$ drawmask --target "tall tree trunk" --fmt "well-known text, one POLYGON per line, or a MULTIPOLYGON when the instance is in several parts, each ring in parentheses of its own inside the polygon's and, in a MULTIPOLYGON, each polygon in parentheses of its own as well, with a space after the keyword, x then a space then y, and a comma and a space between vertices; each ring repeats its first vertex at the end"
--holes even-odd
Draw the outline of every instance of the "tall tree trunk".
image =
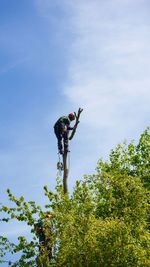
POLYGON ((67 193, 68 195, 68 177, 69 173, 68 166, 67 167, 68 163, 67 165, 68 161, 68 153, 66 152, 64 152, 63 159, 63 190, 65 195, 67 193))
MULTIPOLYGON (((63 188, 64 194, 68 194, 68 177, 69 173, 68 164, 68 152, 64 151, 63 158, 63 188)), ((73 138, 77 128, 78 124, 80 121, 79 122, 80 115, 83 110, 84 109, 79 108, 78 111, 77 115, 75 112, 76 115, 76 119, 75 126, 70 137, 69 136, 69 140, 71 140, 73 138)))

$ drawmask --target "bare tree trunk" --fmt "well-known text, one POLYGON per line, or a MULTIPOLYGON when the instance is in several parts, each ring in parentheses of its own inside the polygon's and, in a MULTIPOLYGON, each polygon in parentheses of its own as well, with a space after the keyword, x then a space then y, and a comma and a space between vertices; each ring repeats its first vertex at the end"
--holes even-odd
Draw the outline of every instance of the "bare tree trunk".
POLYGON ((68 159, 67 155, 68 157, 68 153, 66 152, 64 152, 63 159, 63 190, 65 195, 67 193, 68 195, 68 176, 69 172, 67 164, 68 159))
MULTIPOLYGON (((69 173, 68 164, 68 152, 64 151, 63 158, 63 188, 64 194, 68 194, 68 177, 69 173)), ((77 128, 79 121, 80 115, 83 110, 84 109, 79 108, 78 111, 77 115, 76 116, 76 121, 75 126, 70 137, 69 136, 69 140, 71 140, 73 138, 77 128)))

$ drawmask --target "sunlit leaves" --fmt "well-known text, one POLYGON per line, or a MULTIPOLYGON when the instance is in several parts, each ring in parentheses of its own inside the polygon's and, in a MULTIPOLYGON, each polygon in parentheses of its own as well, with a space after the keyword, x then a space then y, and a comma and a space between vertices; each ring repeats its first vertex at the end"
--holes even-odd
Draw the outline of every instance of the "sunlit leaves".
POLYGON ((47 186, 44 186, 44 193, 47 198, 47 202, 43 209, 33 201, 26 202, 23 197, 16 198, 9 189, 7 191, 10 202, 10 208, 2 204, 0 209, 2 216, 1 221, 9 223, 10 220, 15 220, 26 223, 30 227, 33 240, 29 241, 23 236, 18 237, 18 244, 13 244, 5 237, 0 237, 0 254, 3 258, 7 252, 16 253, 21 252, 21 256, 19 262, 19 266, 27 266, 31 267, 36 266, 81 267, 150 267, 150 240, 149 225, 150 213, 149 209, 150 181, 150 170, 149 166, 150 160, 150 139, 149 128, 147 128, 141 136, 137 145, 133 142, 120 144, 114 149, 110 153, 109 161, 105 162, 101 159, 98 163, 95 175, 86 175, 82 181, 77 181, 71 196, 63 193, 62 181, 57 178, 57 184, 54 192, 50 191, 47 186), (38 240, 34 225, 39 218, 43 220, 45 211, 50 211, 52 216, 52 223, 53 231, 45 233, 49 236, 53 249, 53 258, 49 263, 46 250, 41 256, 39 253, 38 240))

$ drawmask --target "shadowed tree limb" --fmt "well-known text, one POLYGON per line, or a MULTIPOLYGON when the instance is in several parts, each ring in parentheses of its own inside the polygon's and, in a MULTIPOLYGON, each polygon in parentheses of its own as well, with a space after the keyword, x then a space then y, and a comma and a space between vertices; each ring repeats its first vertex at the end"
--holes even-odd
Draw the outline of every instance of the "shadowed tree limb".
POLYGON ((80 121, 79 122, 80 115, 83 110, 84 109, 79 108, 78 111, 78 113, 76 115, 76 121, 75 126, 72 132, 70 138, 69 136, 69 140, 73 140, 71 139, 73 138, 77 128, 78 124, 80 121))
POLYGON ((68 153, 66 152, 64 152, 63 157, 63 188, 64 194, 68 193, 68 177, 69 171, 67 162, 68 158, 68 153))

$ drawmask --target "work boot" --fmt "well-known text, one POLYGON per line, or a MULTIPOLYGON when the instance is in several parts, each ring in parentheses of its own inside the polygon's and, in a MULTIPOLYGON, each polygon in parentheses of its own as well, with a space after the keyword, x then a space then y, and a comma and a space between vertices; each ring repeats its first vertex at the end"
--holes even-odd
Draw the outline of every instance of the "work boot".
POLYGON ((59 152, 62 156, 63 154, 64 153, 62 149, 60 149, 59 152))

